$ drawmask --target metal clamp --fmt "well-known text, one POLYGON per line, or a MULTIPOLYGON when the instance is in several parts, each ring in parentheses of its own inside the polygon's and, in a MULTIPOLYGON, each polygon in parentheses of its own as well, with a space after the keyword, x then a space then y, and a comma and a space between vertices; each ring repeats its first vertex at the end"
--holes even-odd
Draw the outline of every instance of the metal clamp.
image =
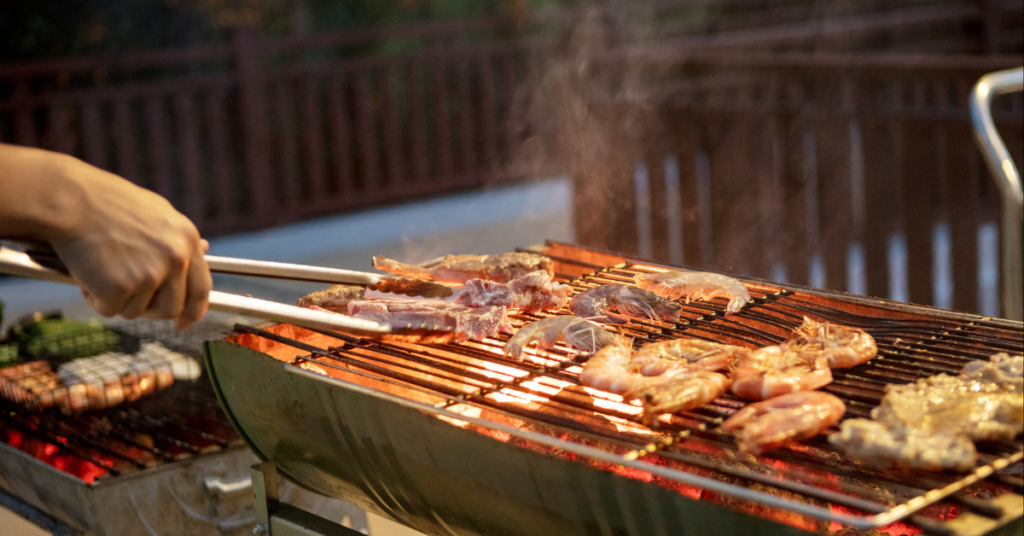
POLYGON ((276 465, 272 460, 251 466, 251 482, 254 498, 255 525, 252 532, 256 536, 365 536, 360 532, 353 530, 301 509, 279 501, 279 497, 276 465))

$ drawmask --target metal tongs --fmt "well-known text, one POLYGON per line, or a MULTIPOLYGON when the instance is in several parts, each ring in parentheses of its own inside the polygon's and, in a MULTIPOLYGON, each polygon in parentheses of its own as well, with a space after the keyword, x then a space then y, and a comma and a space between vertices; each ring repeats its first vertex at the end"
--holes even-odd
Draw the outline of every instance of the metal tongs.
MULTIPOLYGON (((217 311, 248 316, 320 330, 338 331, 362 337, 392 341, 442 343, 454 340, 455 331, 425 325, 396 326, 323 310, 314 310, 251 297, 212 290, 209 295, 209 309, 217 311)), ((425 296, 434 287, 444 287, 437 283, 341 269, 213 256, 207 255, 206 260, 212 272, 317 282, 354 284, 381 291, 411 295, 410 289, 423 291, 415 295, 425 296)), ((14 242, 25 245, 29 253, 0 246, 0 272, 27 278, 76 285, 61 261, 46 244, 40 247, 36 242, 14 242)), ((443 288, 434 288, 435 295, 444 296, 443 288)))

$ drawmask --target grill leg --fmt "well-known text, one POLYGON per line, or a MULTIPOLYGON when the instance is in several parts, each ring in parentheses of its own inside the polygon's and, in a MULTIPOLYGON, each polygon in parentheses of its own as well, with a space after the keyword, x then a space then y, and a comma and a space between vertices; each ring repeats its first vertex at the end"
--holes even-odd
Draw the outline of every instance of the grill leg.
POLYGON ((253 534, 257 536, 363 536, 362 533, 348 528, 301 509, 279 501, 276 464, 271 461, 251 466, 252 486, 254 497, 254 510, 256 521, 253 534))

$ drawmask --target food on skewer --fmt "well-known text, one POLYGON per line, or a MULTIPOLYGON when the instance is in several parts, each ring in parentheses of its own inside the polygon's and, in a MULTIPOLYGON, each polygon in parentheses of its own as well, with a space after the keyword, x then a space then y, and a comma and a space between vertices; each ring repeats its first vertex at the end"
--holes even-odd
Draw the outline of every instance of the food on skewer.
POLYGON ((584 365, 580 378, 582 385, 622 395, 625 400, 642 399, 644 411, 641 420, 645 424, 651 424, 659 413, 683 411, 707 404, 725 392, 729 385, 728 377, 701 368, 700 362, 672 361, 673 367, 664 367, 663 373, 657 376, 644 376, 640 371, 642 365, 634 361, 634 354, 630 340, 620 336, 616 341, 601 349, 584 365))
POLYGON ((766 451, 818 435, 838 422, 846 411, 845 404, 838 398, 830 394, 814 391, 802 391, 783 395, 748 405, 736 413, 722 424, 720 428, 725 431, 729 431, 743 428, 737 437, 740 450, 755 455, 759 455, 766 451))
POLYGON ((872 336, 860 329, 824 322, 816 322, 805 316, 803 324, 794 330, 797 337, 786 342, 793 351, 807 356, 806 361, 813 361, 819 356, 826 357, 830 368, 848 368, 868 361, 877 354, 877 346, 872 336))
POLYGON ((751 301, 750 293, 743 283, 736 279, 719 274, 706 272, 693 272, 670 271, 661 273, 639 274, 634 277, 637 286, 664 297, 676 299, 685 297, 686 304, 693 300, 702 300, 706 301, 718 297, 722 297, 729 300, 726 310, 726 314, 738 312, 745 304, 751 301))
POLYGON ((407 264, 380 256, 373 257, 373 266, 377 269, 399 274, 422 278, 430 278, 437 281, 462 284, 472 279, 482 279, 504 283, 539 270, 554 274, 552 261, 547 257, 537 254, 521 252, 512 252, 493 255, 446 255, 439 263, 428 268, 411 264, 407 264))
POLYGON ((921 429, 900 427, 890 428, 882 423, 867 419, 848 419, 841 424, 840 432, 829 435, 829 442, 846 453, 860 460, 868 466, 878 469, 885 469, 895 466, 911 469, 933 471, 951 470, 956 471, 967 471, 974 467, 977 457, 976 447, 968 438, 958 435, 935 434, 921 429))
POLYGON ((681 309, 679 304, 637 287, 620 284, 606 284, 577 294, 570 302, 568 308, 577 316, 599 322, 623 324, 629 322, 625 315, 656 320, 677 321, 681 309), (612 308, 620 314, 611 313, 612 308))
POLYGON ((1005 353, 998 353, 991 356, 989 361, 973 361, 965 365, 961 372, 961 376, 982 381, 994 383, 1007 390, 1018 393, 1024 393, 1024 355, 1011 356, 1005 353))
POLYGON ((731 391, 741 398, 752 400, 763 400, 789 393, 815 390, 832 382, 832 374, 825 356, 819 356, 811 362, 807 361, 804 356, 796 352, 787 344, 768 346, 753 351, 745 358, 738 360, 730 375, 732 379, 731 391))
POLYGON ((349 302, 363 300, 365 295, 365 287, 353 285, 337 284, 339 285, 333 285, 327 289, 311 293, 297 300, 296 304, 300 307, 308 308, 315 306, 328 311, 347 314, 349 302))
POLYGON ((481 340, 486 337, 493 337, 499 332, 512 332, 512 327, 507 320, 507 313, 504 307, 488 307, 472 308, 443 301, 418 299, 380 299, 365 301, 353 301, 348 303, 348 315, 380 322, 385 322, 397 327, 412 326, 426 329, 451 330, 456 332, 455 340, 459 342, 469 339, 481 340))
POLYGON ((511 310, 518 310, 529 315, 541 311, 558 311, 566 304, 572 292, 571 286, 552 281, 552 275, 546 271, 538 270, 504 283, 481 279, 472 279, 455 292, 454 303, 471 307, 494 306, 504 306, 511 310))
POLYGON ((631 363, 639 368, 640 373, 646 376, 656 376, 680 365, 689 365, 703 370, 714 371, 729 368, 736 360, 748 357, 751 351, 743 347, 688 338, 681 338, 655 342, 644 345, 633 354, 631 363))
POLYGON ((518 330, 509 340, 504 347, 504 355, 518 359, 524 348, 535 342, 540 349, 551 349, 558 341, 563 341, 575 349, 593 354, 605 346, 612 343, 618 336, 608 331, 596 323, 575 316, 566 315, 551 317, 527 324, 518 330))

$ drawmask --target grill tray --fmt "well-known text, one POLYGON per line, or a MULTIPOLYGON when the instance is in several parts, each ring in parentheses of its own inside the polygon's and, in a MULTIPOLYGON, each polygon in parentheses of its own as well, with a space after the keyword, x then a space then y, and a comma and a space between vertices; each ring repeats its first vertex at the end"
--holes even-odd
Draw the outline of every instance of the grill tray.
MULTIPOLYGON (((342 497, 428 533, 531 534, 640 534, 723 533, 771 529, 776 533, 894 526, 901 531, 964 532, 955 521, 974 520, 970 526, 994 528, 1020 517, 1020 479, 996 473, 1021 460, 1024 444, 982 445, 978 468, 968 476, 869 471, 840 456, 822 437, 755 459, 735 451, 732 437, 715 428, 744 403, 726 396, 703 408, 663 418, 655 431, 637 424, 638 408, 577 385, 578 364, 560 350, 520 364, 500 356, 501 339, 458 345, 395 345, 295 330, 283 335, 239 326, 246 333, 233 339, 274 354, 278 359, 224 340, 207 344, 208 366, 219 396, 239 431, 261 458, 277 462, 279 470, 294 481, 328 495, 342 497)), ((956 374, 965 362, 1001 351, 1020 351, 1023 330, 1017 323, 750 281, 754 302, 737 315, 722 316, 723 302, 686 304, 679 324, 631 322, 626 330, 634 337, 651 340, 681 335, 755 346, 782 341, 805 315, 864 328, 878 339, 881 356, 865 365, 837 373, 827 390, 847 401, 849 417, 865 416, 879 400, 883 386, 944 372, 956 374)), ((653 266, 553 243, 546 251, 556 260, 556 270, 579 289, 624 280, 653 266)))

